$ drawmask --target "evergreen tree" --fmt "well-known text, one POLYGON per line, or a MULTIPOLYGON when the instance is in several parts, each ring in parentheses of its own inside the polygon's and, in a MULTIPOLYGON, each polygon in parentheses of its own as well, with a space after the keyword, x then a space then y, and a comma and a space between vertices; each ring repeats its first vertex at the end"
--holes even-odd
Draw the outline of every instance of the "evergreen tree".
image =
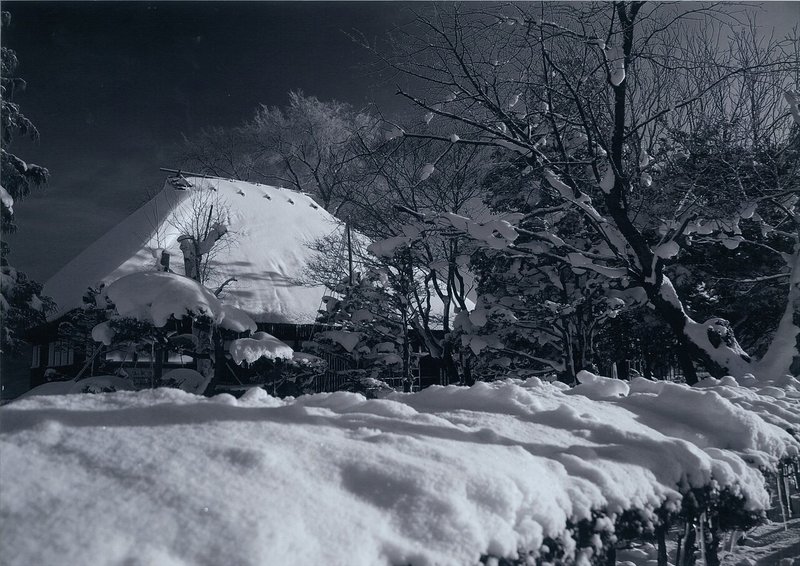
MULTIPOLYGON (((15 136, 24 136, 38 140, 38 131, 31 121, 21 112, 19 104, 13 101, 14 95, 25 88, 26 82, 15 74, 18 64, 16 53, 3 45, 0 59, 0 120, 3 147, 0 151, 0 163, 2 183, 0 187, 0 199, 3 235, 12 232, 17 228, 14 222, 14 203, 28 195, 33 188, 44 185, 48 176, 47 168, 27 163, 9 150, 15 136)), ((7 242, 0 240, 0 290, 2 294, 0 305, 3 321, 0 337, 0 351, 4 353, 18 353, 21 345, 21 334, 28 327, 44 322, 46 314, 55 304, 48 298, 40 296, 41 286, 10 265, 8 261, 9 248, 7 242)), ((6 29, 12 18, 8 12, 1 12, 2 27, 6 29)))

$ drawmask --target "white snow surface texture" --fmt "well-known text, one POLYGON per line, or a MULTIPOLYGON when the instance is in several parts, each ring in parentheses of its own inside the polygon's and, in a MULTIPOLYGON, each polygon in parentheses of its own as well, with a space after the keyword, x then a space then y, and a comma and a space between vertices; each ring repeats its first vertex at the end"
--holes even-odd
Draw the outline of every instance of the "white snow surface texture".
POLYGON ((57 302, 58 308, 51 320, 80 305, 87 287, 110 283, 130 273, 157 270, 162 248, 170 252, 170 269, 184 275, 183 258, 177 239, 180 235, 174 225, 176 218, 185 217, 192 206, 192 192, 214 190, 214 200, 230 210, 227 226, 228 232, 218 245, 219 250, 212 260, 214 276, 206 285, 212 289, 232 276, 238 279, 225 287, 222 297, 225 303, 242 309, 257 322, 313 323, 324 291, 323 287, 296 285, 313 253, 305 244, 343 229, 343 225, 306 195, 292 190, 232 180, 188 177, 189 189, 179 191, 166 182, 162 191, 82 252, 44 284, 45 293, 57 302))
MULTIPOLYGON (((14 486, 0 491, 0 534, 5 564, 151 564, 172 565, 351 564, 463 565, 476 563, 481 554, 514 557, 519 548, 537 550, 546 536, 565 537, 565 521, 588 518, 593 508, 615 513, 634 508, 646 515, 660 504, 680 505, 680 486, 706 486, 713 481, 744 496, 748 509, 759 510, 768 504, 763 478, 753 464, 774 464, 778 458, 797 454, 799 444, 786 432, 725 397, 757 400, 738 385, 709 384, 700 390, 671 384, 654 388, 635 382, 629 392, 603 390, 603 380, 586 379, 585 395, 534 379, 433 388, 374 401, 345 391, 279 400, 256 388, 238 400, 225 394, 208 399, 172 389, 92 395, 70 395, 26 398, 0 409, 0 475, 14 486)), ((786 420, 797 420, 798 407, 787 408, 786 420)), ((778 398, 759 392, 759 403, 778 398)))

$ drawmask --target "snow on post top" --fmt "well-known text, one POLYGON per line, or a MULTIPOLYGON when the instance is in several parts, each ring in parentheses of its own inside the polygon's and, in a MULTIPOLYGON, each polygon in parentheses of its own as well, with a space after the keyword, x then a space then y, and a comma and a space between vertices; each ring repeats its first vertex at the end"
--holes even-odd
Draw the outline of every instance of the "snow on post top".
POLYGON ((56 300, 58 307, 52 319, 81 306, 81 299, 87 288, 110 283, 130 273, 160 270, 162 250, 169 254, 169 268, 176 273, 184 275, 184 257, 180 247, 181 225, 196 215, 205 220, 209 206, 214 206, 215 216, 224 216, 224 226, 211 223, 211 228, 221 235, 209 264, 211 273, 205 283, 212 290, 230 278, 236 278, 225 286, 221 296, 227 304, 240 308, 257 322, 313 323, 324 291, 324 287, 309 287, 296 284, 313 253, 305 244, 344 229, 342 224, 305 194, 287 189, 241 181, 213 178, 185 177, 179 184, 167 182, 158 194, 84 250, 45 283, 45 293, 56 300))

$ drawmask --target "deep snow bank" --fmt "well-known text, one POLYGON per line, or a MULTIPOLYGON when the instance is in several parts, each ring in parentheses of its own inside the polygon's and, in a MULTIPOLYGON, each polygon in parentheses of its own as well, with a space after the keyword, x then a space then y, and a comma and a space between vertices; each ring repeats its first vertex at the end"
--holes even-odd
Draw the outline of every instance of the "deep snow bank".
POLYGON ((227 394, 208 399, 173 390, 29 398, 0 409, 1 536, 6 564, 278 564, 282 563, 415 564, 471 564, 483 553, 511 557, 520 549, 537 550, 546 537, 559 538, 570 548, 567 520, 589 519, 593 510, 639 510, 644 517, 661 505, 679 506, 682 490, 714 483, 743 497, 745 508, 756 512, 768 504, 761 475, 744 461, 751 456, 761 464, 798 452, 794 438, 716 393, 691 389, 633 392, 629 396, 596 400, 532 379, 526 382, 480 383, 470 388, 436 387, 379 401, 344 392, 280 401, 257 389, 237 400, 227 394), (655 429, 671 418, 663 404, 690 404, 700 399, 715 418, 697 418, 662 433, 655 429))

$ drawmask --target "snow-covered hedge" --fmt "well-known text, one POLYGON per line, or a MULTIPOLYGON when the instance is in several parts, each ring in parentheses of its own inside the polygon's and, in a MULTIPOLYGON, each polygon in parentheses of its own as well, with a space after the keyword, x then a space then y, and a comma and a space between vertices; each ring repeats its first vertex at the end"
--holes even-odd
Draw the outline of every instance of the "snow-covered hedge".
POLYGON ((782 425, 797 420, 800 414, 791 383, 778 391, 756 391, 734 384, 708 383, 702 388, 634 381, 629 392, 604 390, 604 378, 583 376, 594 387, 570 390, 537 380, 479 383, 472 387, 436 387, 379 400, 342 392, 279 400, 256 388, 237 400, 227 394, 208 399, 169 389, 88 396, 73 395, 23 399, 2 409, 0 473, 17 481, 14 489, 0 490, 0 512, 7 564, 56 563, 147 563, 212 564, 225 563, 472 564, 482 555, 509 557, 544 551, 584 560, 597 555, 612 537, 651 531, 663 519, 681 512, 712 512, 709 501, 724 505, 728 516, 746 521, 763 513, 769 501, 761 469, 773 469, 779 461, 797 457, 800 445, 782 425), (776 417, 761 418, 770 403, 782 408, 776 417))

